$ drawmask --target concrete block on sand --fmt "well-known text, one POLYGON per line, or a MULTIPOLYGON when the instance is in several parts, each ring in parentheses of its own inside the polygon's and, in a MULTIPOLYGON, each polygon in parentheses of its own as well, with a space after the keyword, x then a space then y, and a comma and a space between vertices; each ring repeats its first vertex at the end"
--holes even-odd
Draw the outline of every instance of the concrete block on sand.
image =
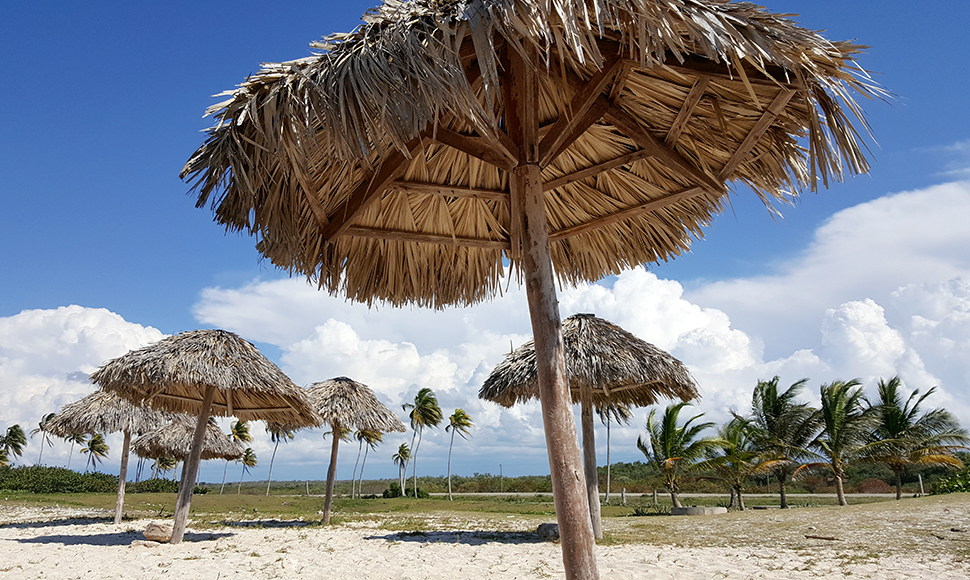
POLYGON ((723 507, 703 507, 692 506, 688 507, 671 507, 671 515, 686 515, 690 516, 699 515, 710 515, 723 514, 727 513, 727 508, 723 507))

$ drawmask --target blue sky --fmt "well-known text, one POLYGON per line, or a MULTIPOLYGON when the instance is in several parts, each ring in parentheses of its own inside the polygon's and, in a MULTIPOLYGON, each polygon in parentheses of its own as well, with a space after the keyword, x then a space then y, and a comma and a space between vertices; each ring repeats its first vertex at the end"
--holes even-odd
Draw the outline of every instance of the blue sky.
MULTIPOLYGON (((371 385, 395 411, 422 386, 435 387, 446 413, 461 405, 478 425, 455 468, 457 472, 535 473, 545 459, 536 407, 502 411, 474 400, 482 380, 513 341, 517 345, 530 337, 524 299, 514 287, 506 297, 475 308, 440 312, 362 308, 316 292, 260 261, 251 238, 222 232, 207 210, 197 210, 178 171, 203 138, 204 110, 263 63, 307 56, 309 41, 354 27, 371 0, 314 3, 176 2, 150 4, 42 2, 0 4, 0 54, 5 65, 4 91, 0 91, 0 246, 0 428, 17 421, 31 426, 45 413, 90 391, 76 376, 135 346, 171 333, 202 327, 224 327, 251 339, 301 385, 345 374, 371 385)), ((715 421, 743 405, 755 380, 778 374, 787 382, 810 376, 809 400, 822 382, 859 376, 870 389, 876 377, 901 373, 912 388, 941 387, 931 404, 949 406, 970 426, 970 362, 970 242, 964 223, 970 212, 970 116, 966 111, 970 75, 964 74, 970 3, 949 1, 785 0, 767 4, 775 12, 799 13, 796 20, 834 40, 854 39, 871 47, 860 61, 896 99, 863 103, 875 134, 872 173, 803 197, 774 221, 752 194, 741 190, 687 256, 562 294, 563 315, 593 311, 674 353, 690 365, 705 394, 696 409, 715 421)), ((277 478, 323 477, 328 452, 317 433, 305 433, 280 452, 274 472, 277 478)), ((640 458, 634 443, 647 410, 640 410, 632 425, 614 432, 614 458, 630 461, 640 458)), ((421 471, 443 473, 448 440, 443 430, 425 438, 421 471)), ((394 476, 389 457, 404 435, 385 443, 369 461, 369 475, 394 476)), ((66 462, 66 449, 57 444, 44 460, 66 462)), ((255 450, 268 459, 270 441, 260 433, 255 450)), ((221 467, 212 465, 202 477, 221 478, 221 467)), ((265 461, 251 477, 265 477, 265 461)))

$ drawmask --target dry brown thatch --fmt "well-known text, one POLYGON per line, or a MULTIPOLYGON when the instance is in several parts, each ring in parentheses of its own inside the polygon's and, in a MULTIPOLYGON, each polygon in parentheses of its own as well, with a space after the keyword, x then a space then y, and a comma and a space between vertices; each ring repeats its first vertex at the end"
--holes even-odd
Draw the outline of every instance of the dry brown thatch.
POLYGON ((395 414, 379 401, 369 387, 346 377, 338 377, 325 381, 315 383, 305 391, 313 407, 323 422, 336 428, 381 432, 406 431, 406 427, 395 414))
MULTIPOLYGON (((562 326, 566 370, 573 402, 580 403, 583 390, 588 388, 594 407, 603 408, 619 403, 629 406, 649 406, 657 403, 660 398, 690 400, 698 397, 697 386, 686 366, 673 356, 628 332, 616 325, 590 314, 577 314, 564 319, 562 326)), ((534 341, 529 341, 510 354, 495 367, 480 389, 479 397, 510 407, 516 403, 538 398, 539 391, 534 341)))
POLYGON ((66 437, 71 435, 122 432, 135 435, 149 431, 171 420, 171 415, 148 407, 137 405, 111 392, 99 390, 81 399, 66 405, 50 420, 45 423, 44 430, 57 437, 66 437))
POLYGON ((500 289, 504 258, 521 273, 521 253, 515 203, 510 198, 510 173, 523 156, 509 137, 508 53, 515 52, 538 69, 540 141, 537 148, 555 270, 561 282, 593 281, 638 264, 670 259, 685 251, 727 199, 726 183, 749 185, 768 203, 869 168, 849 114, 866 123, 851 94, 883 95, 853 61, 863 47, 830 40, 753 4, 718 0, 388 0, 351 33, 326 36, 316 56, 265 66, 208 111, 219 121, 181 172, 198 190, 198 207, 210 203, 220 224, 258 236, 258 250, 279 267, 316 280, 323 289, 369 303, 375 300, 426 305, 469 304, 494 296, 500 289))
POLYGON ((225 416, 234 416, 242 420, 260 420, 275 421, 301 427, 319 425, 319 419, 313 412, 303 390, 292 382, 277 366, 267 359, 249 342, 232 333, 221 330, 195 330, 168 337, 148 346, 132 351, 105 364, 91 375, 91 379, 104 389, 135 401, 177 413, 199 414, 205 387, 212 384, 217 388, 211 414, 225 416))
MULTIPOLYGON (((143 435, 132 443, 132 450, 140 457, 154 459, 162 457, 172 457, 183 461, 189 455, 197 419, 187 416, 178 416, 168 424, 143 435)), ((225 434, 214 423, 209 423, 206 427, 203 450, 201 456, 203 460, 217 459, 236 460, 243 456, 244 450, 241 444, 225 434)))

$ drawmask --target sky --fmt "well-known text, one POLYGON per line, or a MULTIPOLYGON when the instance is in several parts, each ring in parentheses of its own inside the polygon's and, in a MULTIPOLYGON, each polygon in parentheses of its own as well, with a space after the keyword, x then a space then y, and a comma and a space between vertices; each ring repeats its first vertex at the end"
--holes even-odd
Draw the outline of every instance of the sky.
MULTIPOLYGON (((402 407, 423 387, 432 387, 446 416, 460 406, 476 423, 467 440, 456 438, 452 472, 517 475, 549 473, 537 403, 506 410, 476 398, 483 381, 507 352, 531 338, 526 298, 514 282, 498 299, 463 309, 368 308, 322 293, 262 261, 251 238, 218 227, 208 209, 198 209, 178 171, 204 138, 205 109, 264 63, 309 56, 309 43, 329 33, 351 30, 374 0, 315 2, 190 2, 142 3, 0 2, 0 54, 6 70, 0 100, 0 393, 0 431, 17 422, 30 431, 44 415, 93 391, 86 375, 114 357, 174 333, 199 328, 224 328, 251 340, 301 387, 344 374, 368 385, 406 422, 402 407)), ((689 365, 703 397, 686 411, 717 423, 748 409, 754 384, 777 375, 784 386, 808 377, 803 400, 814 403, 822 383, 859 378, 870 394, 878 380, 900 374, 908 390, 938 388, 926 405, 947 408, 970 428, 970 154, 969 75, 964 74, 970 11, 968 2, 883 0, 778 0, 767 6, 834 40, 852 40, 870 47, 859 61, 894 98, 863 102, 872 130, 872 172, 803 196, 774 219, 751 192, 740 189, 688 254, 666 264, 648 264, 586 286, 560 289, 560 314, 595 313, 676 356, 689 365)), ((319 429, 300 432, 276 452, 273 479, 324 479, 330 447, 319 429)), ((445 475, 451 435, 440 428, 425 432, 417 457, 418 474, 445 475)), ((644 460, 635 443, 650 409, 637 409, 630 425, 612 429, 612 461, 644 460)), ((411 432, 391 435, 368 457, 365 478, 397 476, 390 458, 401 443, 411 444, 411 432)), ((261 461, 245 479, 266 479, 273 447, 261 424, 255 424, 253 448, 261 461)), ((47 465, 66 465, 70 444, 58 440, 42 454, 47 465)), ((351 443, 339 453, 338 479, 350 478, 358 449, 351 443)), ((109 435, 112 453, 101 469, 116 472, 122 439, 109 435)), ((220 482, 226 464, 205 462, 201 479, 220 482)), ((33 437, 18 463, 37 463, 41 444, 33 437)), ((605 429, 598 424, 597 451, 601 466, 606 456, 605 429)), ((229 465, 229 480, 240 477, 239 465, 229 465)), ((75 451, 73 468, 84 461, 75 451)))

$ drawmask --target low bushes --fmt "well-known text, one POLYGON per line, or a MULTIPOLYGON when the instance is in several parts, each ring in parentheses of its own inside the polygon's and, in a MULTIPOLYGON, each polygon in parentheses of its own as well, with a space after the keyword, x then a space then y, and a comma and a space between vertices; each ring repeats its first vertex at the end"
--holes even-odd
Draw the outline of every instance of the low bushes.
POLYGON ((86 473, 82 474, 65 468, 40 466, 19 466, 14 468, 0 468, 0 489, 14 491, 24 491, 41 494, 46 493, 107 493, 116 491, 118 486, 118 478, 112 475, 95 472, 86 473))

